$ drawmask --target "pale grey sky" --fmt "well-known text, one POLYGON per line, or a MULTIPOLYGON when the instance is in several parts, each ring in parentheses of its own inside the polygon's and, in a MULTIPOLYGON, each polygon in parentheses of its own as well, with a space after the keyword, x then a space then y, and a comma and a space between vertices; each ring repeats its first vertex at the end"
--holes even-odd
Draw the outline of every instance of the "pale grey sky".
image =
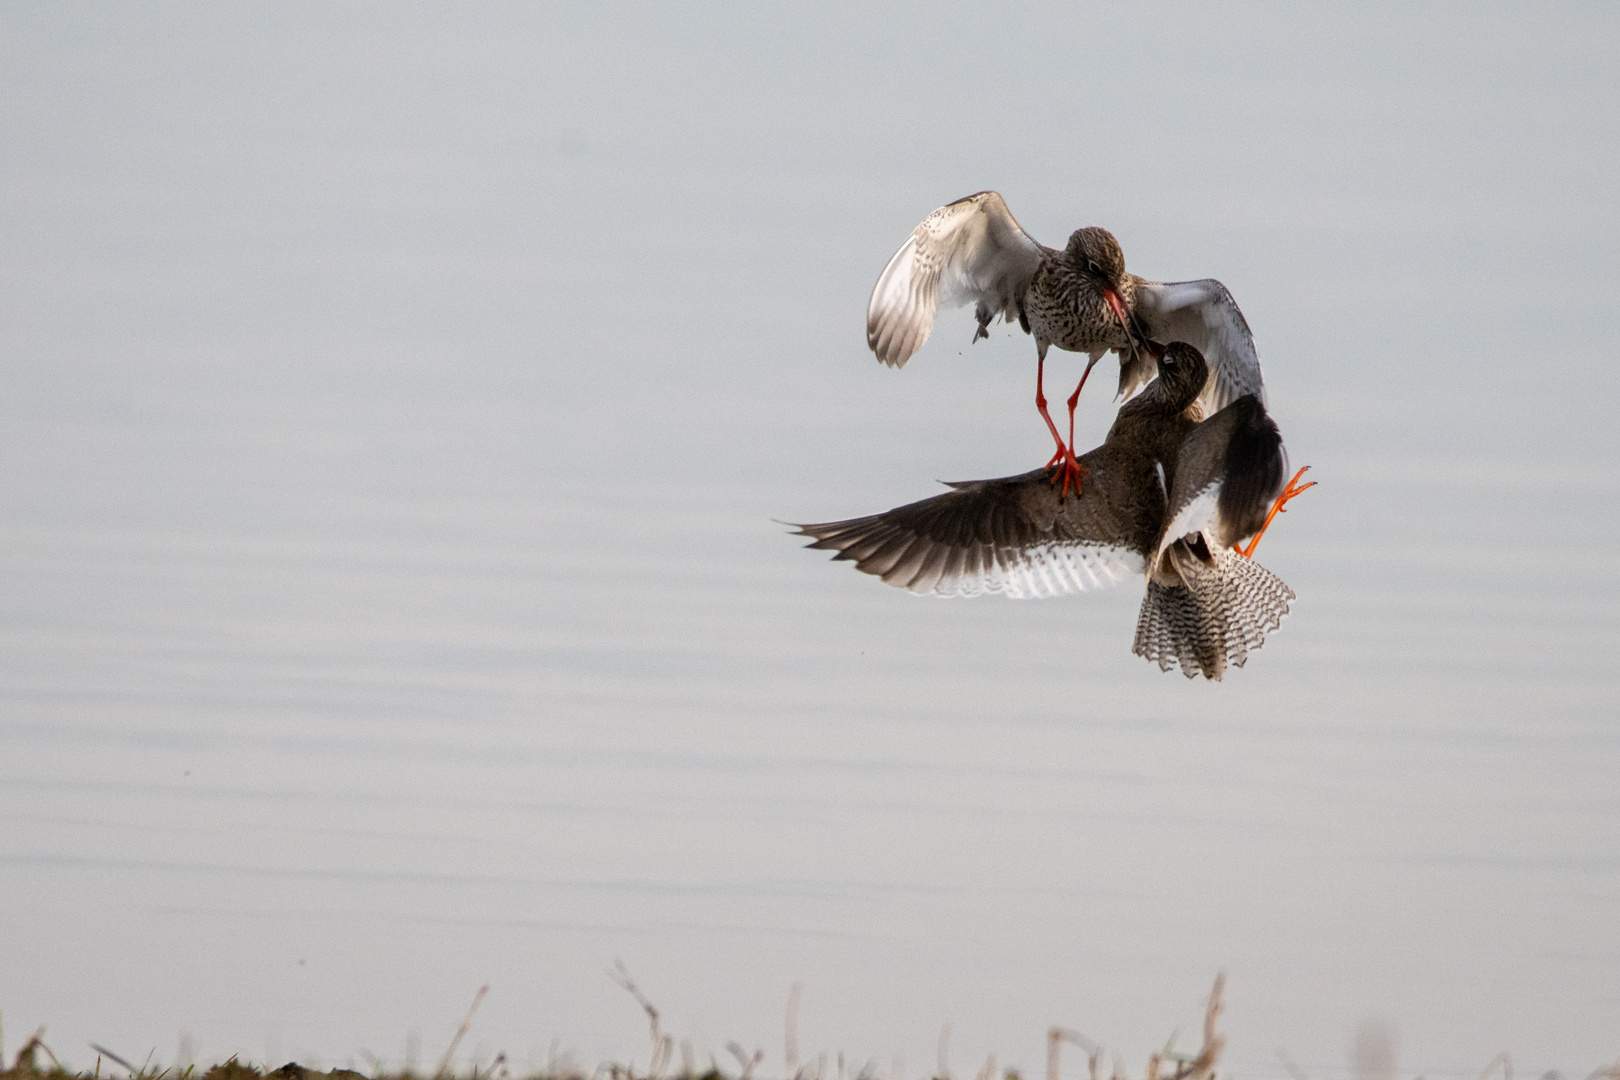
MULTIPOLYGON (((1620 18, 1607 6, 884 6, 3 5, 0 9, 0 1007, 10 1049, 39 1023, 70 1063, 91 1065, 89 1040, 169 1061, 184 1030, 204 1057, 397 1062, 412 1031, 435 1059, 479 984, 492 984, 466 1055, 646 1055, 643 1018, 602 972, 618 956, 699 1051, 761 1045, 776 1076, 787 987, 805 983, 800 1045, 925 1075, 946 1021, 959 1074, 989 1053, 1038 1073, 1048 1025, 1073 1025, 1139 1065, 1178 1026, 1190 1043, 1214 972, 1229 971, 1229 1059, 1238 1076, 1280 1077, 1279 1045, 1320 1078, 1345 1075, 1353 1032, 1371 1016, 1400 1030, 1402 1075, 1471 1076, 1502 1048, 1522 1073, 1580 1076, 1620 1054, 1620 576, 1611 555, 1620 485, 1612 345, 1620 332, 1620 18), (1105 224, 1148 278, 1221 277, 1250 318, 1291 456, 1322 482, 1267 536, 1260 557, 1300 595, 1285 628, 1223 685, 1188 685, 1129 654, 1139 587, 1051 602, 920 601, 805 552, 772 521, 846 517, 1041 463, 1051 445, 1032 408, 1033 342, 1005 332, 970 348, 971 316, 952 312, 904 371, 882 369, 864 347, 865 297, 891 251, 934 206, 993 186, 1038 239, 1105 224)), ((1087 392, 1080 443, 1099 442, 1113 407, 1087 392)))

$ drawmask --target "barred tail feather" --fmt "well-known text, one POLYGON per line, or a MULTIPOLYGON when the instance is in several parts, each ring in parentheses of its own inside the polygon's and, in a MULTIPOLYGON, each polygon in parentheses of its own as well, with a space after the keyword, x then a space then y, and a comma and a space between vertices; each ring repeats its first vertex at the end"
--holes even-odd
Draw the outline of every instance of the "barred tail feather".
POLYGON ((1165 672, 1171 671, 1179 660, 1188 678, 1201 671, 1211 678, 1219 679, 1224 666, 1224 653, 1219 654, 1219 669, 1212 672, 1200 660, 1200 651, 1209 656, 1212 649, 1199 649, 1200 619, 1196 602, 1191 591, 1183 585, 1165 585, 1149 580, 1140 611, 1133 652, 1155 663, 1165 672))
POLYGON ((1180 581, 1171 585, 1149 580, 1141 609, 1133 651, 1168 672, 1177 662, 1188 679, 1200 673, 1210 680, 1221 680, 1228 666, 1243 667, 1250 652, 1263 646, 1266 634, 1279 626, 1296 594, 1266 568, 1229 550, 1217 550, 1207 563, 1178 541, 1166 554, 1180 581))

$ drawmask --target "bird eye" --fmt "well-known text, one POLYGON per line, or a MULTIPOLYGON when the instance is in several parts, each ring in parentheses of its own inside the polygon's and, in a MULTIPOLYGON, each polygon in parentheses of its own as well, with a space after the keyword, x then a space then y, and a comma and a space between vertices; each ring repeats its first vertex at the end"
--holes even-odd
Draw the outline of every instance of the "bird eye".
POLYGON ((1093 260, 1088 259, 1087 264, 1088 268, 1092 273, 1100 275, 1101 269, 1097 263, 1093 260))

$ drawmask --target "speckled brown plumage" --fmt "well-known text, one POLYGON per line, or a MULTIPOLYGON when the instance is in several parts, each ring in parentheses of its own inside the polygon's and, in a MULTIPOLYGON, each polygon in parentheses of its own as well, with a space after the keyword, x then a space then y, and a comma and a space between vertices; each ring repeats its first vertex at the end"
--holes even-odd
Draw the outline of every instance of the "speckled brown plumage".
POLYGON ((1210 371, 1199 398, 1208 416, 1248 393, 1265 403, 1260 363, 1248 324, 1224 284, 1212 278, 1170 283, 1151 281, 1127 272, 1119 243, 1103 228, 1078 229, 1062 251, 1044 246, 1024 232, 997 191, 983 191, 938 208, 917 226, 887 263, 872 292, 867 313, 867 343, 882 363, 902 367, 928 340, 938 306, 973 305, 979 323, 974 340, 987 335, 987 327, 998 315, 1035 336, 1042 364, 1049 346, 1090 354, 1093 364, 1110 349, 1121 356, 1120 391, 1127 395, 1154 378, 1154 359, 1143 349, 1130 347, 1134 335, 1164 343, 1180 341, 1193 345, 1204 356, 1210 371), (1109 294, 1121 305, 1115 312, 1109 294))
POLYGON ((1134 276, 1126 274, 1123 254, 1116 239, 1106 229, 1091 227, 1076 231, 1063 251, 1043 247, 1043 257, 1019 303, 1019 324, 1036 338, 1038 349, 1044 354, 1047 343, 1069 351, 1090 353, 1129 349, 1131 337, 1105 299, 1105 290, 1114 290, 1128 312, 1134 297, 1134 276))

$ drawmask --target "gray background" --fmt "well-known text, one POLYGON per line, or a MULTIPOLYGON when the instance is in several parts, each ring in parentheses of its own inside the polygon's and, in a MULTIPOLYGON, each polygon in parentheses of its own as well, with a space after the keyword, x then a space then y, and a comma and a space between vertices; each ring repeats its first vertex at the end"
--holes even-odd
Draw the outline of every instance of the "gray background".
MULTIPOLYGON (((1400 1029, 1403 1074, 1471 1075, 1504 1048, 1522 1073, 1584 1073, 1620 1053, 1620 576, 1616 569, 1620 21, 1609 6, 1053 7, 107 6, 6 3, 0 15, 0 1007, 11 1050, 38 1024, 70 1063, 92 1065, 88 1039, 169 1062, 184 1031, 200 1056, 399 1063, 412 1034, 431 1065, 481 982, 494 984, 462 1059, 646 1056, 644 1019, 602 971, 620 955, 701 1056, 733 1039, 766 1048, 776 1076, 787 987, 805 982, 801 1045, 925 1076, 945 1021, 959 1073, 990 1052, 1039 1073, 1046 1026, 1069 1023, 1140 1064, 1178 1026, 1188 1047, 1214 972, 1230 971, 1229 1061, 1239 1076, 1281 1076, 1280 1044, 1316 1076, 1342 1074, 1355 1025, 1377 1015, 1400 1029), (1033 343, 1006 331, 970 349, 971 316, 952 311, 904 372, 873 363, 861 333, 867 291, 890 253, 934 206, 988 186, 1046 243, 1102 223, 1149 278, 1221 277, 1256 328, 1275 417, 1320 486, 1295 504, 1259 552, 1301 597, 1283 631, 1224 685, 1188 684, 1129 655, 1139 586, 1045 603, 920 601, 805 552, 772 521, 848 517, 1043 462, 1051 445, 1032 408, 1033 343)), ((1100 442, 1113 406, 1088 391, 1079 442, 1100 442)), ((1059 356, 1052 385, 1065 391, 1081 365, 1059 356)))

